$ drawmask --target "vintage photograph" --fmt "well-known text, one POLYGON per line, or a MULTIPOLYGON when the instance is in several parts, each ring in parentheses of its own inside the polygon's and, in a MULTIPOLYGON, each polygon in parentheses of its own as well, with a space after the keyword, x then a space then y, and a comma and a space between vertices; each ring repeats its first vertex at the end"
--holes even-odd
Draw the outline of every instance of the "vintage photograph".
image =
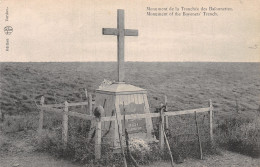
POLYGON ((184 0, 56 0, 0 0, 0 167, 131 167, 229 167, 233 166, 255 167, 260 166, 260 24, 259 0, 246 1, 242 0, 198 0, 194 1, 184 0))

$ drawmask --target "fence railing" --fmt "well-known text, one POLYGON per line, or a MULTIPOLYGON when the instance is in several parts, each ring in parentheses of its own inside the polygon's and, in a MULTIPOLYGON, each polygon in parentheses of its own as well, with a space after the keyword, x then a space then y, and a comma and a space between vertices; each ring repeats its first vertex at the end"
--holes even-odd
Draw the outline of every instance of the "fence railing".
MULTIPOLYGON (((87 120, 94 121, 96 129, 95 136, 96 137, 95 142, 95 158, 100 160, 101 156, 101 137, 102 139, 101 133, 102 131, 101 126, 102 122, 109 121, 119 121, 125 119, 121 116, 117 116, 101 117, 100 119, 96 119, 92 114, 92 106, 95 102, 92 102, 92 96, 89 94, 87 102, 69 103, 65 100, 64 104, 44 104, 44 96, 41 97, 41 104, 39 118, 39 127, 38 132, 40 136, 42 135, 43 123, 43 115, 44 111, 49 112, 53 112, 58 113, 63 115, 62 124, 62 141, 65 148, 66 148, 68 141, 68 116, 76 117, 87 120), (70 112, 68 108, 72 106, 87 106, 90 114, 89 115, 71 111, 70 112)), ((168 117, 189 114, 193 114, 205 112, 209 112, 209 127, 210 141, 213 145, 213 108, 212 102, 213 101, 209 100, 209 107, 188 110, 176 111, 167 111, 167 97, 165 97, 165 104, 167 112, 154 113, 138 114, 125 115, 126 120, 132 119, 149 118, 160 117, 161 119, 159 126, 159 145, 161 149, 164 149, 164 127, 168 128, 169 126, 168 117)))
POLYGON ((41 102, 39 118, 39 124, 38 133, 41 137, 42 133, 43 125, 43 113, 44 111, 49 112, 53 112, 58 113, 63 115, 62 124, 62 139, 64 147, 68 146, 67 145, 68 133, 68 116, 72 116, 88 120, 92 120, 95 118, 92 114, 92 106, 94 103, 93 101, 92 103, 92 98, 91 94, 89 94, 87 99, 89 100, 87 102, 69 103, 66 101, 65 100, 64 104, 44 104, 44 96, 41 97, 41 102), (87 106, 90 114, 89 115, 71 111, 69 111, 69 107, 73 107, 71 106, 87 106))

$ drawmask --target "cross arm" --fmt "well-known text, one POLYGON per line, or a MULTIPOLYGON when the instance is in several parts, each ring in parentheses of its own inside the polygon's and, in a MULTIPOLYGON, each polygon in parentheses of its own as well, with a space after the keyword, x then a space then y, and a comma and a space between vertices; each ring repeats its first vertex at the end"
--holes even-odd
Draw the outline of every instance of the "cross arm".
POLYGON ((125 29, 124 31, 124 35, 127 36, 138 36, 138 30, 132 29, 125 29))
POLYGON ((102 28, 102 34, 105 35, 118 35, 118 30, 114 28, 102 28))

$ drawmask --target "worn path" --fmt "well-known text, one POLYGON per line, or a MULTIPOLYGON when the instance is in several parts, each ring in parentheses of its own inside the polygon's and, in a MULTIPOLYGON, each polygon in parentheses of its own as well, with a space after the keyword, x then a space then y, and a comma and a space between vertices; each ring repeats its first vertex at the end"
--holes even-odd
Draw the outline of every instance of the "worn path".
MULTIPOLYGON (((246 156, 240 154, 227 151, 222 151, 222 155, 216 155, 207 157, 203 160, 186 159, 184 163, 180 164, 176 164, 175 167, 260 167, 260 159, 254 159, 250 157, 246 156)), ((170 167, 170 162, 159 162, 151 165, 148 166, 150 167, 170 167)))
MULTIPOLYGON (((71 162, 64 160, 55 158, 47 154, 41 153, 29 153, 31 154, 25 153, 27 154, 18 154, 14 156, 10 155, 8 156, 0 157, 0 166, 3 167, 11 167, 15 166, 24 167, 81 167, 86 165, 82 165, 74 164, 71 162)), ((260 166, 260 159, 256 159, 235 153, 230 152, 226 151, 223 151, 221 156, 214 156, 206 157, 205 160, 187 159, 184 163, 180 164, 174 166, 176 167, 241 167, 256 167, 260 166)), ((150 167, 170 167, 170 162, 157 162, 150 165, 148 166, 150 167)))
MULTIPOLYGON (((7 136, 0 132, 0 167, 61 167, 80 167, 91 166, 89 165, 85 165, 73 164, 72 162, 61 159, 57 159, 49 154, 45 153, 36 152, 31 142, 32 142, 31 135, 20 132, 22 134, 10 135, 7 136)), ((241 167, 260 167, 260 159, 254 159, 250 157, 236 153, 231 152, 222 150, 222 155, 206 156, 204 160, 192 159, 187 159, 181 164, 175 164, 175 167, 241 167)), ((149 167, 170 167, 170 162, 154 162, 153 164, 149 165, 149 167)), ((143 167, 148 167, 147 165, 143 167)))

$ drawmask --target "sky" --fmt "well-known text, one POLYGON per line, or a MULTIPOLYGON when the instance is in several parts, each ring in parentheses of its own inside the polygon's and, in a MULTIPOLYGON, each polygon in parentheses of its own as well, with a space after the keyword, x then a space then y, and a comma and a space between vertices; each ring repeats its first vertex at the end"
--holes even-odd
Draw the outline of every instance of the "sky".
POLYGON ((95 61, 117 61, 117 40, 116 36, 102 35, 102 28, 116 28, 117 24, 117 9, 125 9, 125 28, 130 29, 138 29, 139 33, 139 37, 125 36, 125 61, 164 62, 174 61, 205 62, 260 62, 260 12, 257 10, 260 5, 260 0, 254 0, 249 1, 241 0, 232 0, 228 1, 224 0, 160 0, 90 0, 9 0, 0 0, 0 29, 3 30, 5 26, 13 26, 13 31, 11 35, 6 35, 4 31, 0 31, 0 62, 73 62, 78 61, 82 62, 95 61), (147 16, 147 7, 156 8, 184 7, 189 8, 211 7, 225 8, 226 7, 234 9, 232 11, 218 12, 218 16, 147 16), (6 39, 9 39, 9 51, 5 51, 6 47, 6 39), (8 21, 5 21, 7 8, 8 6, 8 21))

